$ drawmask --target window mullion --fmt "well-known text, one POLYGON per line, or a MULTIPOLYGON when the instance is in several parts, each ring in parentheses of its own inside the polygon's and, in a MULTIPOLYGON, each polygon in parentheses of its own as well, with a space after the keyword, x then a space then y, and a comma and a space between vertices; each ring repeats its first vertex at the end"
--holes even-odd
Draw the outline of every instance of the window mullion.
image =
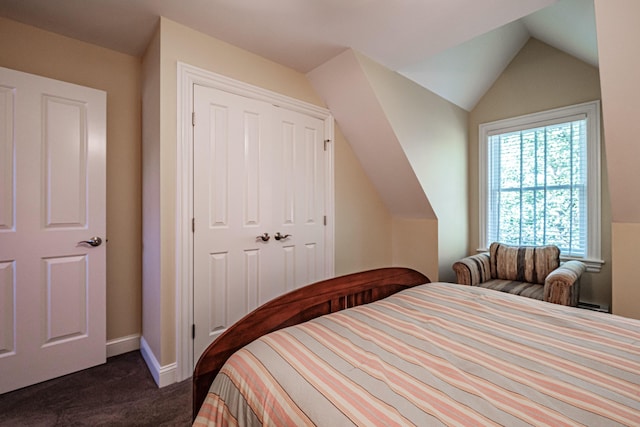
POLYGON ((547 241, 547 223, 548 217, 547 213, 548 209, 548 175, 547 171, 548 165, 548 144, 547 131, 545 127, 544 134, 543 147, 544 151, 543 162, 544 171, 543 204, 543 242, 546 243, 547 241))
POLYGON ((519 208, 520 212, 519 227, 519 238, 518 240, 519 244, 522 244, 523 232, 523 189, 524 167, 524 142, 523 133, 521 130, 520 135, 520 162, 519 191, 519 208))
POLYGON ((500 237, 500 232, 501 210, 500 210, 502 195, 502 190, 501 186, 502 176, 502 171, 499 165, 501 164, 502 160, 502 138, 499 139, 500 143, 498 153, 499 151, 498 164, 498 170, 497 183, 500 190, 497 194, 497 198, 496 202, 497 212, 495 227, 496 227, 496 236, 498 240, 500 237))
POLYGON ((533 210, 533 241, 536 245, 538 242, 538 221, 537 198, 539 190, 538 175, 538 161, 537 157, 538 151, 538 132, 534 132, 534 141, 533 158, 534 166, 533 171, 534 175, 533 210))
POLYGON ((569 229, 570 227, 569 236, 569 254, 573 254, 573 240, 574 236, 573 231, 574 207, 574 190, 575 186, 574 167, 574 123, 571 123, 570 130, 570 196, 570 208, 569 229))

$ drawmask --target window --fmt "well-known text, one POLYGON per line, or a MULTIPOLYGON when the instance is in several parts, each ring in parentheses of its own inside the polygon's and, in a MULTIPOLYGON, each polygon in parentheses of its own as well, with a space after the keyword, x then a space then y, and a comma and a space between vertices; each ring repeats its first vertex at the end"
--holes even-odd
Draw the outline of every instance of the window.
POLYGON ((561 249, 562 258, 579 259, 586 263, 590 271, 599 271, 602 262, 600 258, 600 131, 599 102, 592 102, 480 125, 480 199, 480 250, 485 250, 494 241, 517 245, 532 245, 555 244, 561 249))

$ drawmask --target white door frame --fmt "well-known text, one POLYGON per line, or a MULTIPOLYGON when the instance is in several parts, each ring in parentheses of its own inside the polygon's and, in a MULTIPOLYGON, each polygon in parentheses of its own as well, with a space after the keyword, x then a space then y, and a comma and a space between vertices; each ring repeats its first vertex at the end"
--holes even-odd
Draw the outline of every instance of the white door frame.
MULTIPOLYGON (((193 85, 197 84, 222 90, 246 97, 265 101, 284 108, 306 114, 324 120, 325 134, 326 138, 333 142, 334 136, 334 119, 327 109, 295 99, 196 67, 178 61, 177 68, 177 130, 176 183, 176 369, 177 382, 191 377, 195 361, 193 359, 193 341, 190 336, 193 319, 193 237, 192 231, 193 205, 193 161, 192 154, 193 132, 192 119, 193 99, 193 85)), ((325 188, 327 225, 325 229, 325 267, 324 276, 328 278, 334 275, 334 151, 333 144, 326 145, 328 156, 325 166, 325 188)))

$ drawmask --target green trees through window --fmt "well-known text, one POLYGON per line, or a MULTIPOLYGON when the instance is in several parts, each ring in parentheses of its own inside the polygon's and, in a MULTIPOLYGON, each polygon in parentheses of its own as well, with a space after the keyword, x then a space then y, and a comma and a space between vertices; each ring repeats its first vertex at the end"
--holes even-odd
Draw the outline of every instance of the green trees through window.
POLYGON ((563 253, 581 257, 586 256, 587 220, 586 212, 587 194, 586 118, 569 122, 489 136, 489 142, 491 154, 489 188, 492 211, 489 233, 494 236, 493 240, 511 244, 526 245, 557 244, 563 253))

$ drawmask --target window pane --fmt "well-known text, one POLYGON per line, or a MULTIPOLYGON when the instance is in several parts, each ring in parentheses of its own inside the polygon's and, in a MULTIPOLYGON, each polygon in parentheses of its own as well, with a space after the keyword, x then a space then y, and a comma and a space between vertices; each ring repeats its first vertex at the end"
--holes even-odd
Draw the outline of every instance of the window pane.
POLYGON ((521 219, 520 223, 521 231, 520 229, 521 235, 520 244, 527 245, 536 245, 536 212, 534 200, 535 194, 533 190, 529 190, 521 192, 521 219))
POLYGON ((546 239, 561 247, 561 249, 570 247, 571 231, 571 193, 570 189, 548 190, 546 224, 546 239))
POLYGON ((508 192, 502 192, 500 195, 498 231, 498 235, 495 240, 511 244, 519 244, 520 235, 519 231, 520 227, 519 221, 520 213, 520 198, 517 192, 510 191, 508 192))
POLYGON ((546 136, 547 140, 547 167, 546 171, 547 185, 551 186, 560 185, 570 185, 572 178, 572 146, 570 137, 571 133, 566 130, 571 128, 565 125, 560 125, 547 128, 546 136))
POLYGON ((520 166, 521 158, 519 133, 514 133, 501 136, 499 149, 500 155, 500 162, 499 166, 500 172, 500 188, 519 188, 521 178, 520 171, 520 166))
POLYGON ((487 228, 491 234, 489 239, 511 244, 530 245, 557 244, 566 255, 586 255, 586 144, 585 119, 497 135, 491 137, 489 181, 492 197, 489 206, 489 224, 487 228))
POLYGON ((522 144, 521 148, 522 154, 522 187, 532 187, 536 185, 537 173, 538 166, 536 153, 538 144, 537 143, 537 132, 533 131, 522 132, 522 144))

